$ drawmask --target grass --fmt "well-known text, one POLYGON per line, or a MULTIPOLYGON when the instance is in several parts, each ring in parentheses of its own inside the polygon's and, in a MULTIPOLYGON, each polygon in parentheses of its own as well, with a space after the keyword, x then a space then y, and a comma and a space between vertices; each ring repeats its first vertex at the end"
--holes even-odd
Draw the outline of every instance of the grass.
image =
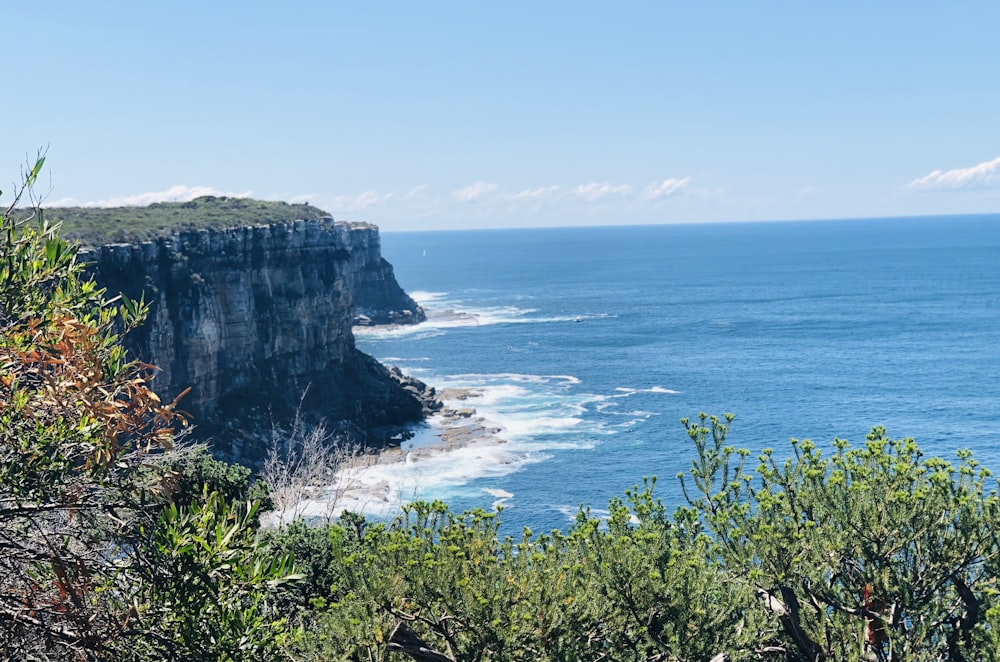
POLYGON ((45 218, 51 223, 62 222, 60 236, 92 246, 110 243, 145 241, 169 235, 178 231, 223 228, 310 219, 329 218, 331 214, 310 205, 240 198, 204 196, 187 202, 156 203, 141 207, 96 208, 70 207, 44 209, 45 218))

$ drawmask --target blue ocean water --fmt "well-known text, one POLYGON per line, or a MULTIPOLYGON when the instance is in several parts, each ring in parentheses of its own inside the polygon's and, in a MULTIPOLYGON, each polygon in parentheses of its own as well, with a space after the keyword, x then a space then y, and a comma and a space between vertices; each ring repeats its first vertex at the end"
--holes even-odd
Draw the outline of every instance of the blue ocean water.
POLYGON ((383 254, 394 266, 399 283, 423 304, 432 318, 418 327, 358 335, 358 347, 437 387, 475 387, 483 395, 468 403, 501 427, 506 444, 445 455, 412 470, 397 489, 402 498, 441 498, 460 509, 503 503, 504 530, 565 528, 582 504, 599 511, 646 475, 658 475, 657 494, 669 504, 682 503, 675 475, 689 467, 693 455, 679 419, 703 412, 737 414, 729 440, 738 447, 786 449, 788 438, 809 438, 826 447, 837 436, 860 444, 873 424, 885 425, 893 437, 913 436, 927 453, 952 457, 957 448, 970 448, 987 468, 1000 469, 1000 216, 403 233, 383 233, 383 254))

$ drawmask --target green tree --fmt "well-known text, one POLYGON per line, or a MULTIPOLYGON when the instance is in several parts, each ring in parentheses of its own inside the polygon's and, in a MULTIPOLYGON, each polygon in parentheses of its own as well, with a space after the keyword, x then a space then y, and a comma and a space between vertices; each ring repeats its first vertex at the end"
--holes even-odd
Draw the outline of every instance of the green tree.
POLYGON ((836 439, 832 456, 826 458, 812 442, 792 440, 790 458, 780 462, 770 449, 762 452, 754 475, 744 473, 744 461, 750 453, 725 445, 732 417, 721 419, 701 414, 697 421, 683 421, 698 454, 689 476, 693 485, 688 498, 716 539, 720 553, 731 574, 746 577, 759 595, 758 607, 781 627, 773 637, 762 631, 763 649, 791 660, 990 660, 996 653, 997 603, 996 568, 998 549, 995 527, 1000 501, 989 483, 989 472, 979 466, 968 451, 959 451, 956 465, 938 458, 926 458, 912 439, 891 440, 882 428, 873 428, 862 448, 836 439))
POLYGON ((108 301, 92 281, 82 278, 73 247, 60 240, 39 209, 27 217, 14 212, 18 202, 37 178, 45 159, 41 157, 24 175, 24 184, 0 219, 0 510, 0 622, 5 623, 0 648, 5 657, 69 656, 71 652, 103 650, 128 627, 131 597, 121 578, 128 570, 129 548, 122 545, 122 534, 131 528, 138 493, 157 489, 156 478, 138 471, 148 451, 171 447, 174 423, 181 420, 172 405, 163 405, 147 384, 148 370, 126 358, 115 329, 129 329, 141 320, 146 310, 142 302, 108 301))
POLYGON ((173 660, 216 660, 277 659, 280 639, 284 633, 284 621, 273 608, 275 587, 292 579, 292 556, 285 554, 276 554, 259 543, 255 529, 258 505, 252 502, 229 503, 217 492, 208 493, 207 487, 201 502, 185 506, 168 504, 148 531, 149 543, 144 545, 134 577, 143 600, 136 609, 142 635, 128 650, 118 651, 123 658, 173 660))
POLYGON ((706 660, 722 654, 749 655, 754 643, 754 595, 748 584, 730 577, 714 552, 712 540, 691 520, 673 520, 652 494, 652 482, 613 503, 607 524, 583 511, 569 531, 536 536, 527 530, 520 540, 497 537, 498 514, 474 511, 456 515, 440 502, 411 504, 391 524, 354 528, 357 519, 322 529, 322 535, 299 524, 275 535, 294 548, 302 568, 314 567, 309 599, 314 609, 301 611, 298 633, 289 647, 290 657, 301 660, 349 659, 382 660, 396 653, 423 661, 530 660, 706 660))
MULTIPOLYGON (((165 405, 149 386, 151 368, 128 358, 118 336, 142 322, 148 309, 143 302, 111 297, 82 274, 75 247, 61 240, 38 206, 25 213, 16 207, 36 180, 45 160, 42 156, 24 173, 23 182, 0 218, 0 659, 79 659, 170 658, 174 652, 195 651, 197 659, 243 659, 243 653, 272 650, 282 620, 269 608, 270 585, 289 579, 289 559, 273 557, 256 539, 256 507, 206 491, 193 499, 184 491, 184 473, 171 466, 176 432, 188 422, 172 402, 165 405)), ((237 485, 242 476, 208 466, 218 485, 237 485)))
POLYGON ((601 623, 607 640, 608 659, 633 660, 679 660, 740 659, 749 656, 757 642, 755 634, 767 625, 754 610, 753 592, 736 570, 726 565, 711 537, 705 533, 694 512, 681 510, 671 515, 653 493, 656 479, 647 479, 641 489, 637 486, 626 492, 626 498, 612 500, 606 533, 592 525, 585 552, 594 562, 594 572, 588 581, 595 585, 595 595, 591 599, 594 620, 601 623))

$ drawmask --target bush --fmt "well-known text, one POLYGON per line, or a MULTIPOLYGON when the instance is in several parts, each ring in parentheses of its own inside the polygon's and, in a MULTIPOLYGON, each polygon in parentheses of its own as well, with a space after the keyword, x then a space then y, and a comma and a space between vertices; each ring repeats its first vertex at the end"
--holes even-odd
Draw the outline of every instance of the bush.
POLYGON ((725 445, 731 416, 723 420, 702 414, 697 421, 683 421, 699 457, 691 472, 695 496, 691 516, 700 516, 714 537, 721 560, 735 576, 743 576, 760 597, 757 609, 780 625, 766 647, 794 660, 967 660, 992 658, 998 646, 997 560, 1000 549, 995 531, 1000 501, 988 483, 990 474, 973 460, 969 451, 959 451, 957 466, 939 458, 926 458, 912 439, 891 440, 883 428, 874 427, 862 448, 837 439, 829 459, 812 442, 792 440, 790 458, 780 462, 769 449, 762 453, 754 476, 742 472, 747 453, 725 445))
MULTIPOLYGON (((455 513, 439 502, 410 504, 390 523, 371 523, 350 513, 324 527, 310 528, 300 521, 261 535, 257 516, 268 493, 251 482, 248 470, 216 462, 200 449, 178 452, 173 443, 186 422, 174 403, 164 404, 148 387, 148 368, 128 358, 118 339, 146 316, 144 302, 113 298, 82 277, 73 247, 60 240, 39 209, 30 220, 12 214, 18 195, 0 220, 0 658, 9 659, 389 660, 403 656, 422 661, 535 660, 711 660, 854 661, 994 659, 1000 647, 1000 541, 995 532, 1000 502, 989 473, 965 450, 953 462, 925 457, 912 439, 892 439, 878 427, 859 448, 837 439, 828 457, 812 442, 793 440, 787 453, 761 452, 754 470, 746 469, 751 453, 726 445, 733 416, 683 420, 696 457, 681 481, 688 504, 671 514, 655 496, 653 478, 612 501, 606 521, 583 509, 569 531, 498 538, 499 512, 455 513)), ((271 462, 283 512, 323 482, 334 465, 319 433, 271 462)), ((23 174, 26 188, 37 178, 43 158, 23 174)))
POLYGON ((269 608, 270 587, 290 578, 288 558, 274 556, 258 544, 255 531, 257 505, 243 502, 247 473, 206 460, 201 461, 197 481, 208 479, 225 494, 198 487, 199 498, 191 498, 193 477, 173 468, 181 457, 171 453, 178 430, 187 423, 174 402, 164 405, 148 385, 150 368, 128 358, 118 336, 142 322, 147 310, 143 302, 120 297, 110 299, 90 280, 83 279, 75 248, 60 239, 36 206, 33 215, 14 214, 15 206, 37 177, 45 159, 41 158, 24 174, 24 184, 0 219, 0 658, 9 659, 243 659, 243 654, 273 650, 282 620, 269 608))

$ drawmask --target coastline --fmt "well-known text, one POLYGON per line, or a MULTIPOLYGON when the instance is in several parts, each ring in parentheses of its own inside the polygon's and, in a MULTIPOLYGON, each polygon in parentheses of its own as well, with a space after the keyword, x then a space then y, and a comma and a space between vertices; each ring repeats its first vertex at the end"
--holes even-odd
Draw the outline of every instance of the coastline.
MULTIPOLYGON (((404 504, 417 498, 424 467, 438 475, 443 468, 455 472, 456 481, 460 483, 463 455, 472 455, 476 460, 487 454, 496 455, 496 461, 502 465, 510 462, 503 449, 508 441, 502 437, 503 427, 481 416, 472 404, 483 394, 476 389, 445 388, 435 392, 435 398, 441 406, 436 412, 431 413, 411 438, 402 441, 400 445, 351 456, 339 466, 330 484, 311 489, 317 494, 282 510, 268 513, 270 524, 279 526, 301 518, 311 522, 332 522, 347 511, 377 518, 386 518, 397 514, 404 504)), ((493 506, 498 507, 513 495, 502 490, 487 490, 495 499, 493 506)), ((399 368, 390 367, 395 373, 399 368)))

